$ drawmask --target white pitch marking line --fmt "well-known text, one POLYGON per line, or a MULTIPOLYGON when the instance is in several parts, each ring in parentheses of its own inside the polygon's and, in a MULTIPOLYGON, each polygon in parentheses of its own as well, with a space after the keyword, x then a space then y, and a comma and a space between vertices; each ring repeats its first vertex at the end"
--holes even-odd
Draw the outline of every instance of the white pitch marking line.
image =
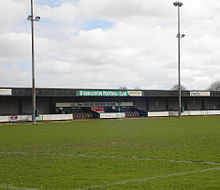
POLYGON ((8 185, 0 184, 0 188, 8 189, 19 190, 45 190, 43 189, 29 188, 25 187, 17 187, 12 185, 8 185))
POLYGON ((220 170, 220 167, 216 167, 218 168, 212 168, 200 170, 196 170, 187 172, 182 172, 165 175, 159 176, 148 177, 140 179, 129 180, 118 182, 108 184, 104 185, 100 185, 87 187, 79 189, 72 189, 75 190, 85 190, 92 189, 103 188, 110 187, 118 185, 123 185, 129 183, 144 182, 150 180, 162 178, 166 178, 171 177, 180 176, 189 174, 200 173, 210 171, 216 170, 220 170))
POLYGON ((184 163, 191 163, 189 164, 195 163, 199 164, 216 165, 220 165, 220 163, 218 162, 200 161, 181 160, 166 159, 158 158, 154 158, 136 157, 132 157, 114 156, 96 155, 77 154, 73 154, 57 153, 40 153, 22 152, 0 152, 0 155, 29 155, 46 156, 54 156, 71 157, 79 157, 92 158, 96 158, 113 159, 126 159, 143 160, 161 161, 169 162, 184 163))
MULTIPOLYGON (((104 185, 99 185, 87 187, 79 189, 71 189, 74 190, 85 190, 99 188, 104 188, 119 185, 123 185, 129 183, 144 182, 150 180, 162 178, 167 178, 176 176, 180 176, 190 174, 206 172, 210 171, 219 170, 220 170, 220 167, 216 167, 218 168, 210 168, 201 170, 197 170, 186 172, 182 172, 165 175, 159 176, 148 177, 140 179, 129 180, 118 182, 108 184, 104 185)), ((18 187, 10 185, 6 185, 2 184, 1 183, 0 188, 10 189, 19 190, 45 190, 43 189, 30 188, 24 187, 18 187)))
MULTIPOLYGON (((199 173, 210 171, 216 170, 220 170, 220 167, 216 167, 218 168, 210 168, 201 170, 197 170, 186 172, 182 172, 171 174, 160 176, 147 177, 145 178, 140 179, 128 180, 120 182, 112 183, 104 185, 94 186, 87 187, 79 189, 73 189, 76 190, 85 190, 89 189, 102 188, 109 187, 117 185, 123 185, 129 183, 144 182, 150 180, 161 178, 166 178, 170 177, 179 176, 190 174, 199 173)), ((19 190, 44 190, 42 189, 31 188, 23 187, 18 187, 10 185, 6 185, 2 184, 1 186, 0 184, 0 188, 10 189, 19 190)))

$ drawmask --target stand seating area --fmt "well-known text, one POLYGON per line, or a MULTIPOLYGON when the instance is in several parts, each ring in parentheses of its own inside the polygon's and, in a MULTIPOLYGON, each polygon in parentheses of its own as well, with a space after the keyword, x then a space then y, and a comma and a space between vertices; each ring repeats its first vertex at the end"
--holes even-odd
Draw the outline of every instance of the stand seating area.
POLYGON ((125 113, 125 117, 128 117, 126 118, 131 117, 139 117, 140 116, 138 111, 128 111, 126 112, 125 113))
POLYGON ((75 112, 74 114, 73 112, 73 119, 88 119, 93 118, 93 117, 92 113, 79 112, 75 112))

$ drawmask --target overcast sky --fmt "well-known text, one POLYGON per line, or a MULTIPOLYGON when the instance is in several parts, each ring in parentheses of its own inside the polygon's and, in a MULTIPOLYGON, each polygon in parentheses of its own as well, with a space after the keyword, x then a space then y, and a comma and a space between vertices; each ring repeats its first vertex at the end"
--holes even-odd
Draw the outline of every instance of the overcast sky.
MULTIPOLYGON (((36 82, 36 87, 47 88, 53 87, 64 88, 117 88, 121 87, 147 89, 171 89, 173 85, 177 83, 177 8, 173 6, 173 0, 34 0, 35 16, 40 16, 41 20, 35 24, 36 82)), ((184 0, 181 9, 181 32, 187 35, 181 41, 181 82, 188 89, 206 89, 212 81, 220 80, 220 0, 184 0)), ((0 0, 0 87, 32 87, 31 70, 31 33, 30 22, 26 19, 30 12, 30 0, 0 0)))

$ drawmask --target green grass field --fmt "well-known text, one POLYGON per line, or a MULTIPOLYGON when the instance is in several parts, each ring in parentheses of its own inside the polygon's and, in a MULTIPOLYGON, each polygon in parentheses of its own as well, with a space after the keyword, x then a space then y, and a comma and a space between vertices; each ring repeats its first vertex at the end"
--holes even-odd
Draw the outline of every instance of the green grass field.
POLYGON ((220 190, 220 117, 187 117, 185 118, 163 118, 141 119, 117 120, 103 120, 81 121, 57 123, 38 123, 37 125, 25 124, 14 124, 0 125, 0 189, 36 190, 41 189, 54 190, 73 189, 71 190, 79 189, 83 190, 92 189, 107 189, 111 190, 128 189, 173 190, 173 189, 184 190, 220 190))

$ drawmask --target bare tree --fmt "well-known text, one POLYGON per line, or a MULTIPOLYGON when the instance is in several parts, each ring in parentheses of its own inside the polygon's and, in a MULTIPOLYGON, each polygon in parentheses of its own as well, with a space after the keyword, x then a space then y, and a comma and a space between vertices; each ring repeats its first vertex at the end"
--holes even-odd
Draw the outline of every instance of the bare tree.
POLYGON ((124 86, 120 86, 119 89, 122 90, 127 90, 128 88, 124 86))
POLYGON ((216 81, 210 84, 210 86, 208 88, 209 91, 220 91, 220 80, 216 81))
POLYGON ((139 87, 135 87, 134 90, 140 90, 140 88, 139 87))
MULTIPOLYGON (((171 90, 176 91, 178 90, 179 86, 180 85, 176 84, 171 88, 171 90)), ((182 91, 186 91, 188 89, 184 86, 182 85, 180 86, 181 90, 182 91)))

